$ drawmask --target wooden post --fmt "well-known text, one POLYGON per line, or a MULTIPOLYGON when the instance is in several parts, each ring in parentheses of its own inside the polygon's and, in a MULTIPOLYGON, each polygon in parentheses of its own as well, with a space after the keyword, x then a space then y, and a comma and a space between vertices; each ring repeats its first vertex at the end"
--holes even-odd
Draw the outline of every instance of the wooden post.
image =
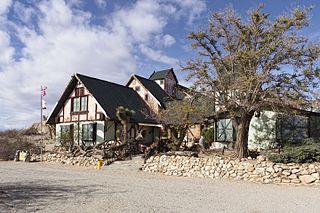
POLYGON ((40 117, 41 115, 40 124, 40 145, 41 157, 41 161, 43 161, 43 141, 42 128, 43 112, 43 105, 42 101, 43 101, 42 95, 43 97, 42 90, 43 89, 41 85, 40 92, 40 107, 41 111, 40 115, 41 113, 40 117))

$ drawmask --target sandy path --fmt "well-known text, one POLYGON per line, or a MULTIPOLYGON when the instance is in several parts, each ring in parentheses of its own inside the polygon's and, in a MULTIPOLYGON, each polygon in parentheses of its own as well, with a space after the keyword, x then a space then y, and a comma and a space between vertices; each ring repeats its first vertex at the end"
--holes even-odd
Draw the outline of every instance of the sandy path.
POLYGON ((100 172, 91 168, 86 168, 56 164, 38 163, 0 162, 0 212, 132 212, 261 212, 320 212, 320 187, 272 185, 266 185, 226 180, 217 180, 193 178, 182 178, 148 174, 138 170, 140 160, 138 163, 126 162, 105 167, 100 172))

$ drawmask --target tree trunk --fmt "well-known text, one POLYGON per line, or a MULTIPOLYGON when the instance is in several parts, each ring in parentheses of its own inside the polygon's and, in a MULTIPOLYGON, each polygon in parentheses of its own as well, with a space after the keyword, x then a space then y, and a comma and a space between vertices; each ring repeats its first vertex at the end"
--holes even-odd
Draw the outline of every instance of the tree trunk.
POLYGON ((236 149, 238 158, 243 158, 248 157, 249 153, 248 148, 248 136, 250 124, 250 122, 254 114, 254 112, 243 112, 239 115, 241 116, 237 126, 236 128, 237 132, 236 145, 236 149))
POLYGON ((127 143, 128 139, 128 123, 129 122, 125 121, 123 123, 123 142, 124 144, 127 143))

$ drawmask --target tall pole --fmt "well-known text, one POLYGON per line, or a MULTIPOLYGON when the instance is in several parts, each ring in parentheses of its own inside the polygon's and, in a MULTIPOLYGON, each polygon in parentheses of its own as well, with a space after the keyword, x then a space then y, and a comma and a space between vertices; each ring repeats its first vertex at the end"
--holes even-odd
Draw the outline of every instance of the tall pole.
POLYGON ((41 120, 40 127, 40 145, 41 149, 40 147, 41 153, 41 161, 43 161, 43 142, 42 127, 43 111, 43 107, 42 98, 43 94, 42 96, 42 87, 41 85, 40 92, 40 101, 41 117, 40 122, 41 120))

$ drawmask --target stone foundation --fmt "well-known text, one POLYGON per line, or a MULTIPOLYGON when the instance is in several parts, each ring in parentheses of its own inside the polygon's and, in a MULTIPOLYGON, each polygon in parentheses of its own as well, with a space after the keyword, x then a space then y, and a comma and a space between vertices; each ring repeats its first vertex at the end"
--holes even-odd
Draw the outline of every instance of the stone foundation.
POLYGON ((304 164, 289 163, 287 164, 274 163, 269 161, 263 156, 258 156, 256 160, 248 159, 233 159, 216 156, 205 158, 182 156, 172 155, 174 156, 161 155, 163 156, 153 156, 149 158, 144 166, 143 170, 152 173, 161 173, 166 175, 170 175, 186 177, 217 178, 226 178, 249 181, 268 184, 269 183, 300 184, 310 184, 319 185, 320 163, 304 164))

